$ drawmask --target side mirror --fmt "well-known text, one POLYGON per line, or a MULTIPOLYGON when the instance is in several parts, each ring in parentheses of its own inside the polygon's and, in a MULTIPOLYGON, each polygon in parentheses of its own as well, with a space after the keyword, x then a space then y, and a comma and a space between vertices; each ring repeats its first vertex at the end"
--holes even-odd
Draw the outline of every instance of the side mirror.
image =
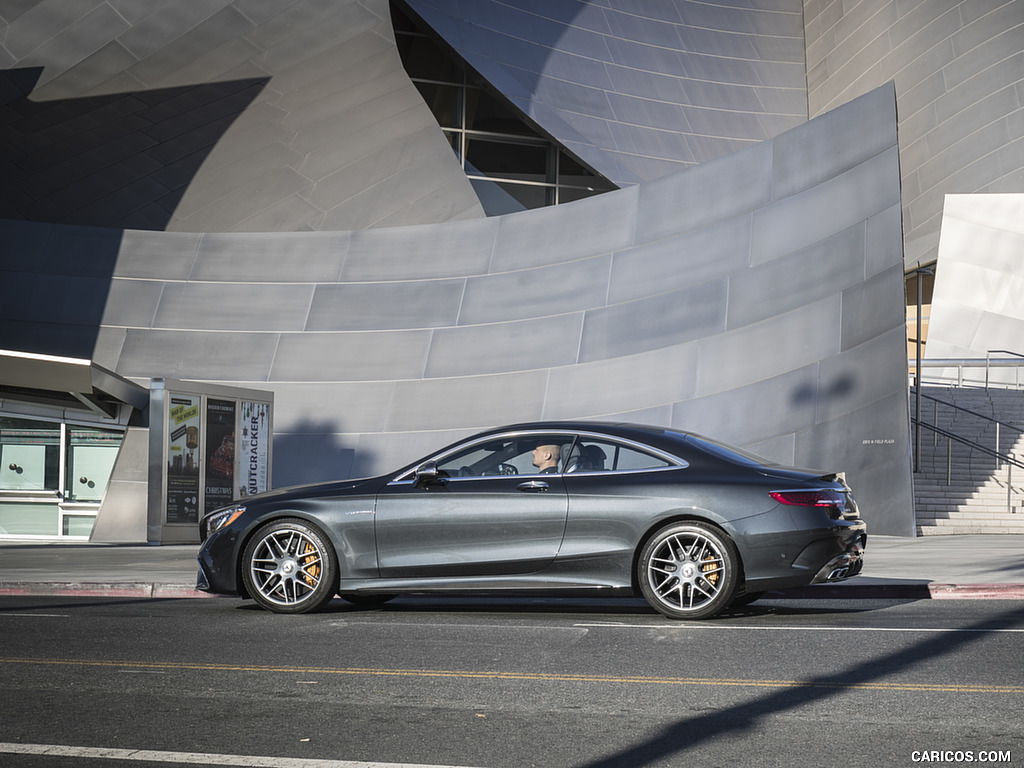
POLYGON ((438 481, 440 474, 435 461, 426 461, 416 469, 414 474, 417 485, 428 485, 438 481))

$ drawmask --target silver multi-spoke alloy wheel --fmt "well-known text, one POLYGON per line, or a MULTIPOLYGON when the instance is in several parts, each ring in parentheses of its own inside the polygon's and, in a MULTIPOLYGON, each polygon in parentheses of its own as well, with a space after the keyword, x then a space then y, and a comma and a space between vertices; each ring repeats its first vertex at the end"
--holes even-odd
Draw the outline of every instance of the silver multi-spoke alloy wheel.
POLYGON ((724 533, 709 525, 696 521, 668 525, 656 533, 645 545, 638 562, 638 578, 643 595, 655 609, 667 616, 679 619, 701 619, 713 615, 729 605, 736 590, 739 562, 735 545, 724 533))
POLYGON ((333 597, 337 588, 337 559, 323 533, 309 524, 296 519, 286 519, 272 522, 259 529, 246 547, 243 559, 243 578, 249 595, 266 609, 282 613, 301 613, 315 610, 321 607, 333 597))

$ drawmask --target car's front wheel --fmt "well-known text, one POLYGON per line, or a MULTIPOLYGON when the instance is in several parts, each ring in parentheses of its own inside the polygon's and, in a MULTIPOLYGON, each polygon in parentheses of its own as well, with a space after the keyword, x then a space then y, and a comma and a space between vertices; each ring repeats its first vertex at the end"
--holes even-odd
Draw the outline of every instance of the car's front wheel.
POLYGON ((698 521, 689 521, 669 525, 656 532, 643 548, 638 561, 638 579, 642 593, 651 606, 666 616, 676 619, 700 619, 709 617, 728 607, 736 590, 739 567, 739 557, 733 541, 717 528, 698 521))
POLYGON ((283 519, 269 523, 258 530, 244 550, 242 568, 243 581, 250 596, 265 609, 280 613, 303 613, 317 610, 333 598, 338 584, 338 568, 336 555, 322 532, 310 524, 297 519, 283 519))

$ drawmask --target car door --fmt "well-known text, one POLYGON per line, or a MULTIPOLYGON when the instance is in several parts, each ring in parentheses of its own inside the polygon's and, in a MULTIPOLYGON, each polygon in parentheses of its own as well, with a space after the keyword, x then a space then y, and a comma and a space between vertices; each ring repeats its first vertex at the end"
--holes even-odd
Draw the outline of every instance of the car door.
POLYGON ((532 450, 540 444, 571 445, 572 436, 558 435, 515 434, 465 446, 431 463, 437 474, 402 477, 388 484, 378 494, 375 515, 375 528, 380 576, 386 578, 474 577, 524 574, 541 570, 554 560, 564 536, 568 507, 564 481, 557 467, 544 473, 532 464, 532 450))
POLYGON ((640 537, 651 526, 652 516, 667 509, 693 507, 693 499, 689 497, 688 483, 679 481, 686 476, 686 461, 632 442, 581 433, 574 449, 580 458, 564 477, 570 505, 566 534, 559 554, 566 559, 600 558, 605 561, 618 560, 628 571, 640 537))

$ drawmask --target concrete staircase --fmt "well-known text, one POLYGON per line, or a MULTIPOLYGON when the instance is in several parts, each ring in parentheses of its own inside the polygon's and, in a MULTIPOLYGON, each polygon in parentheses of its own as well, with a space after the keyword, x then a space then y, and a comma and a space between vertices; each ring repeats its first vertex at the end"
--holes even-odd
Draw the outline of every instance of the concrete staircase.
MULTIPOLYGON (((948 442, 945 438, 923 428, 919 471, 914 476, 916 516, 919 535, 967 533, 1024 533, 1024 469, 1007 465, 988 454, 957 441, 948 442)), ((922 393, 1016 427, 999 427, 998 451, 1024 460, 1024 392, 1015 390, 947 387, 932 387, 924 385, 922 393)), ((997 430, 994 422, 922 398, 921 422, 932 424, 992 450, 997 449, 997 430)), ((913 411, 915 397, 911 394, 911 407, 913 411)))

